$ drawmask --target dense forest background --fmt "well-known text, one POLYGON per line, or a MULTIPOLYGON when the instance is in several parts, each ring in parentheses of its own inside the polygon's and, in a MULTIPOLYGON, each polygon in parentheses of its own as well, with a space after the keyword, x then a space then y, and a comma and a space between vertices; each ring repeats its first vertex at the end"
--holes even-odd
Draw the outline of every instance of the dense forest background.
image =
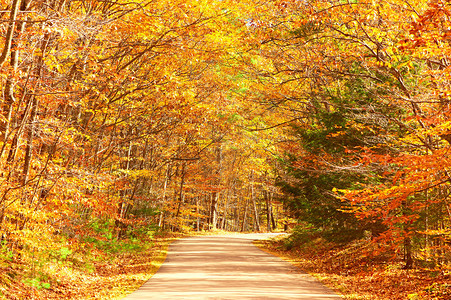
MULTIPOLYGON (((406 270, 418 265, 435 270, 449 270, 451 247, 451 206, 450 202, 451 130, 451 0, 311 0, 307 1, 155 0, 0 0, 0 269, 8 269, 13 262, 33 263, 56 257, 63 260, 79 251, 152 235, 160 231, 186 232, 191 230, 268 231, 284 229, 298 223, 289 244, 294 247, 313 234, 338 244, 364 238, 375 246, 374 251, 402 256, 406 270)), ((0 272, 0 282, 10 283, 15 273, 0 272)))

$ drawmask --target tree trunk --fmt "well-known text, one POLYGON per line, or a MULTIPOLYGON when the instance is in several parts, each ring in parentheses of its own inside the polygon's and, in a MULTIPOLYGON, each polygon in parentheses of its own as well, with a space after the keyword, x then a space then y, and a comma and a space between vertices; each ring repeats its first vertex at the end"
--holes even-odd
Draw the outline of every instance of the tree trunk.
POLYGON ((251 200, 253 205, 254 217, 254 231, 259 232, 260 232, 260 229, 259 216, 256 201, 255 197, 254 184, 254 174, 252 171, 251 180, 251 200))
POLYGON ((263 191, 266 204, 267 225, 267 231, 270 232, 272 231, 271 226, 272 213, 272 206, 269 197, 269 192, 265 190, 263 191))
POLYGON ((196 212, 197 216, 196 221, 196 231, 199 232, 200 230, 200 221, 199 212, 200 214, 199 207, 199 197, 197 196, 195 197, 196 201, 196 212))
POLYGON ((222 230, 227 230, 226 225, 227 225, 228 211, 229 207, 228 209, 230 195, 230 191, 229 190, 226 197, 226 201, 224 207, 224 212, 221 227, 222 230))
MULTIPOLYGON (((120 199, 121 199, 118 204, 117 209, 115 224, 116 237, 118 239, 122 238, 125 233, 125 229, 126 227, 123 221, 121 220, 125 217, 124 213, 128 210, 127 206, 128 204, 124 201, 123 200, 127 195, 129 191, 130 190, 122 190, 124 191, 120 191, 120 199)), ((128 145, 125 155, 126 161, 124 166, 123 164, 123 168, 128 171, 129 169, 130 171, 131 146, 131 142, 129 142, 128 145)))
POLYGON ((178 196, 178 202, 177 211, 175 216, 177 225, 179 225, 178 223, 178 219, 183 202, 183 191, 185 180, 185 169, 186 165, 185 162, 183 163, 182 164, 181 178, 178 196))
POLYGON ((219 193, 217 192, 215 192, 210 194, 211 201, 210 202, 210 218, 209 216, 210 222, 210 228, 212 229, 216 229, 217 227, 217 202, 219 197, 219 193))
POLYGON ((404 259, 405 263, 405 266, 402 268, 405 269, 412 269, 413 267, 412 247, 412 243, 411 238, 406 237, 404 240, 405 255, 404 259))
MULTIPOLYGON (((29 3, 25 0, 18 0, 13 2, 11 14, 11 18, 13 15, 15 19, 11 19, 7 34, 6 41, 0 60, 0 69, 11 51, 10 62, 14 75, 17 71, 19 62, 19 50, 17 49, 11 50, 11 48, 18 48, 20 36, 23 32, 25 28, 25 22, 21 21, 16 21, 18 10, 26 11, 29 3), (13 26, 17 22, 17 26, 13 26), (20 7, 18 4, 21 2, 20 7)), ((14 90, 14 76, 9 76, 6 81, 4 94, 5 98, 4 102, 2 105, 4 119, 6 120, 2 125, 0 122, 0 127, 3 132, 1 137, 4 143, 0 151, 0 157, 3 155, 11 129, 13 105, 15 101, 14 90)), ((48 42, 44 42, 42 47, 44 51, 48 42)), ((23 92, 23 99, 27 93, 26 87, 23 92)), ((48 35, 45 35, 44 41, 48 40, 48 35)), ((38 66, 39 72, 40 74, 40 66, 38 66)), ((42 62, 42 57, 40 59, 42 62)))
POLYGON ((240 231, 243 232, 244 232, 247 227, 247 217, 248 203, 248 199, 246 199, 244 207, 244 210, 242 222, 240 231))
MULTIPOLYGON (((406 235, 404 238, 404 259, 405 265, 402 269, 412 269, 413 265, 412 248, 412 241, 409 235, 410 227, 409 229, 409 224, 404 224, 404 234, 406 235)), ((402 204, 403 214, 407 214, 406 213, 409 208, 408 203, 408 199, 404 200, 402 204)))
POLYGON ((21 0, 13 0, 12 6, 11 7, 10 18, 6 35, 4 45, 2 52, 0 56, 0 68, 2 67, 8 56, 10 52, 13 40, 15 24, 17 19, 17 15, 20 7, 21 0))
POLYGON ((172 165, 169 163, 167 167, 164 183, 163 188, 163 193, 162 198, 161 209, 159 217, 158 227, 162 229, 164 229, 165 226, 164 221, 164 214, 165 216, 164 205, 166 204, 167 198, 167 187, 169 182, 171 178, 171 173, 172 165))
MULTIPOLYGON (((276 230, 277 228, 277 215, 276 217, 277 211, 277 204, 276 207, 276 214, 274 214, 274 211, 271 204, 271 218, 273 230, 276 230)), ((271 203, 272 197, 272 193, 270 193, 269 196, 269 200, 271 203)))
POLYGON ((222 178, 222 146, 223 145, 219 144, 216 149, 216 156, 217 168, 216 172, 217 178, 215 184, 217 191, 213 192, 211 197, 210 214, 210 225, 211 229, 216 229, 217 227, 218 208, 218 204, 220 197, 220 192, 219 188, 221 184, 222 178))
POLYGON ((32 110, 30 118, 30 124, 25 154, 24 163, 22 177, 22 185, 26 185, 28 181, 29 172, 32 155, 35 126, 36 117, 37 111, 38 102, 35 96, 33 96, 32 105, 32 110))

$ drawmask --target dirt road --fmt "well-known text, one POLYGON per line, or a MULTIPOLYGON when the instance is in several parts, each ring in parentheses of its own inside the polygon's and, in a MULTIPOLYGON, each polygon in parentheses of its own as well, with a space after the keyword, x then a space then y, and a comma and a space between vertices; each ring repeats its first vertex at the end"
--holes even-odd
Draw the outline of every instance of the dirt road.
POLYGON ((175 242, 170 246, 168 256, 165 262, 158 272, 138 290, 123 300, 150 299, 310 299, 314 300, 325 299, 341 299, 338 295, 322 285, 309 275, 301 272, 286 262, 262 251, 252 244, 252 240, 266 238, 269 234, 243 234, 228 236, 206 236, 185 238, 175 242))

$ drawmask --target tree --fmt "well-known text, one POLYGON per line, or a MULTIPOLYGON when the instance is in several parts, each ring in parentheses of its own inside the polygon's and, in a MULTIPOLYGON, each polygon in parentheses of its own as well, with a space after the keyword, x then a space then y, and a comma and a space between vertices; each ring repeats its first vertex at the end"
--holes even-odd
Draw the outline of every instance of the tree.
MULTIPOLYGON (((393 245, 398 250, 404 248, 407 269, 412 266, 414 247, 420 247, 426 218, 430 221, 431 207, 431 192, 440 207, 449 207, 446 194, 448 178, 446 161, 448 144, 446 118, 447 112, 446 95, 447 79, 438 74, 445 74, 447 55, 446 29, 440 25, 447 20, 448 2, 434 1, 427 3, 420 1, 361 2, 321 1, 300 2, 280 1, 267 6, 268 11, 252 20, 252 25, 260 32, 257 43, 265 64, 248 63, 250 72, 278 88, 260 92, 257 97, 265 99, 263 104, 290 115, 286 120, 297 129, 292 137, 301 143, 287 147, 292 155, 287 165, 295 178, 312 178, 307 186, 293 181, 294 194, 305 196, 311 186, 326 185, 323 195, 329 195, 337 203, 337 195, 332 196, 333 184, 337 189, 348 185, 342 197, 344 209, 352 212, 365 222, 378 224, 374 236, 379 243, 393 245), (333 181, 333 174, 344 174, 354 177, 347 183, 333 181), (306 157, 311 163, 299 162, 296 156, 306 157), (313 171, 327 175, 323 181, 320 176, 312 176, 313 171)), ((440 210, 432 209, 441 216, 436 219, 449 221, 440 210)), ((441 239, 446 241, 448 234, 445 228, 441 239)), ((294 201, 295 206, 303 203, 294 201)))

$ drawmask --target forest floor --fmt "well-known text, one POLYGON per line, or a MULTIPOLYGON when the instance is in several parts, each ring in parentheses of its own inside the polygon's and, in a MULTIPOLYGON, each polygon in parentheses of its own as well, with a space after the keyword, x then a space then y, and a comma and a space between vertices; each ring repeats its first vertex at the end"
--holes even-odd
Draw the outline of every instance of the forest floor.
MULTIPOLYGON (((0 299, 14 300, 69 299, 120 299, 138 288, 154 274, 165 260, 169 243, 187 234, 167 234, 154 236, 146 240, 135 241, 127 240, 110 245, 108 249, 101 249, 94 247, 81 246, 79 251, 69 251, 64 248, 47 256, 25 257, 19 261, 0 260, 0 299)), ((411 270, 403 270, 401 261, 391 260, 387 257, 367 255, 368 249, 368 241, 357 241, 347 247, 325 242, 319 238, 286 251, 283 237, 265 241, 256 241, 255 244, 264 250, 288 261, 314 276, 325 284, 344 295, 346 299, 408 299, 412 300, 429 299, 443 300, 451 298, 451 275, 449 269, 439 270, 431 270, 424 268, 418 268, 411 270)), ((220 232, 202 233, 202 235, 217 234, 220 232)), ((5 253, 1 253, 0 258, 5 257, 5 253)))
POLYGON ((182 235, 164 234, 147 240, 133 241, 127 240, 110 244, 113 248, 106 249, 90 248, 85 245, 83 249, 75 252, 69 251, 62 257, 60 251, 58 259, 49 257, 45 258, 41 257, 33 260, 29 258, 18 261, 0 262, 0 299, 16 300, 65 299, 121 299, 129 293, 137 289, 157 271, 166 258, 168 246, 174 240, 182 235))
POLYGON ((451 299, 451 270, 432 270, 425 268, 416 268, 409 270, 402 269, 402 261, 391 260, 388 256, 368 255, 368 241, 360 240, 346 246, 342 246, 327 242, 319 238, 302 245, 286 250, 283 239, 263 240, 253 242, 261 249, 288 261, 312 275, 331 288, 343 294, 345 299, 366 299, 389 300, 403 299, 416 300, 431 299, 440 300, 451 299))

